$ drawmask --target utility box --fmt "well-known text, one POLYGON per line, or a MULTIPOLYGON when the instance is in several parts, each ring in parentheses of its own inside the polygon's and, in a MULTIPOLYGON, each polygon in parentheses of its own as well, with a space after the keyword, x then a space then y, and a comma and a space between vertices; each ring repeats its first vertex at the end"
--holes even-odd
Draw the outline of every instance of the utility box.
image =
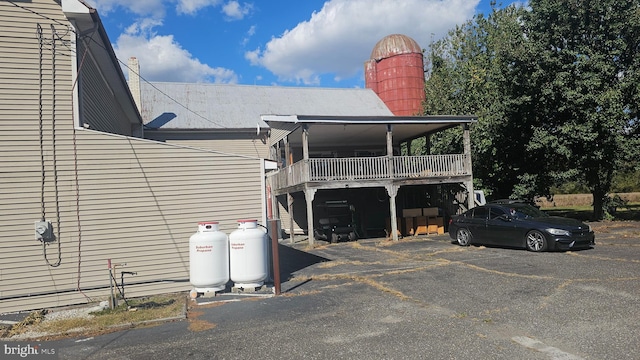
POLYGON ((35 239, 42 242, 50 242, 54 240, 53 231, 52 226, 50 221, 35 221, 35 239))

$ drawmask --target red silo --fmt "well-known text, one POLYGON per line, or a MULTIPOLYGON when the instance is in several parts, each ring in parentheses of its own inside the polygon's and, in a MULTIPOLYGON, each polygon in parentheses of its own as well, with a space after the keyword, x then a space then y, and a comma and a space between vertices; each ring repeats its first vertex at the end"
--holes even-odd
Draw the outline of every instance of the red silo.
POLYGON ((376 44, 371 54, 370 60, 365 63, 365 87, 373 90, 396 116, 408 116, 419 115, 422 111, 422 103, 425 98, 425 91, 424 66, 422 50, 416 41, 407 36, 399 34, 394 34, 385 37, 376 44))

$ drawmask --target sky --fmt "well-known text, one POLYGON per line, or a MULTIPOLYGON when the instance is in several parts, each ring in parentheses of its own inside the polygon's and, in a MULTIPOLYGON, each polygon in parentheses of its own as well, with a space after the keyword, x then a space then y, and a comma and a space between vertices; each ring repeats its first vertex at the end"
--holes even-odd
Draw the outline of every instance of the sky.
MULTIPOLYGON (((126 64, 130 56, 139 59, 142 80, 154 82, 188 82, 284 86, 308 86, 338 88, 364 88, 364 62, 368 60, 376 43, 387 35, 399 33, 413 38, 423 48, 427 48, 429 43, 443 37, 449 30, 471 18, 477 13, 490 14, 490 0, 210 0, 84 0, 91 6, 97 9, 118 58, 126 64)), ((508 5, 515 0, 501 0, 499 7, 508 5)))

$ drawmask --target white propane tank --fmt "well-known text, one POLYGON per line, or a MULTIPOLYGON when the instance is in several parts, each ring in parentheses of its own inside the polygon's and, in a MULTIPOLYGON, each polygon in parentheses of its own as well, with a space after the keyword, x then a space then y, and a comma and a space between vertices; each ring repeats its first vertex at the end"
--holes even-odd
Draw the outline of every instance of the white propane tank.
POLYGON ((191 293, 192 298, 199 293, 214 292, 224 290, 229 279, 229 243, 228 236, 223 232, 219 231, 219 226, 218 222, 200 222, 198 225, 198 231, 190 237, 189 241, 190 255, 190 281, 194 288, 191 293))
POLYGON ((247 289, 261 287, 268 275, 267 264, 267 234, 257 227, 257 220, 238 220, 238 228, 229 235, 230 251, 229 249, 230 272, 230 278, 234 283, 234 287, 242 289, 247 289))

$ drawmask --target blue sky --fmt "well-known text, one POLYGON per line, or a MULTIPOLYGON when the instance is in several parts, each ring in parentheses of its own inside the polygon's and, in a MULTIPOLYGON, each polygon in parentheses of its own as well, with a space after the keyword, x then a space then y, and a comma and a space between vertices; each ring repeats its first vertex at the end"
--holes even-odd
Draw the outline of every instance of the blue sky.
MULTIPOLYGON (((428 47, 429 41, 441 38, 447 31, 469 19, 478 12, 489 13, 491 0, 263 0, 84 0, 98 10, 118 58, 126 63, 128 58, 134 56, 139 60, 142 78, 151 81, 202 82, 289 86, 364 87, 363 65, 377 41, 390 34, 399 33, 410 36, 424 48, 428 47)), ((514 0, 502 0, 503 5, 511 4, 514 0)))

